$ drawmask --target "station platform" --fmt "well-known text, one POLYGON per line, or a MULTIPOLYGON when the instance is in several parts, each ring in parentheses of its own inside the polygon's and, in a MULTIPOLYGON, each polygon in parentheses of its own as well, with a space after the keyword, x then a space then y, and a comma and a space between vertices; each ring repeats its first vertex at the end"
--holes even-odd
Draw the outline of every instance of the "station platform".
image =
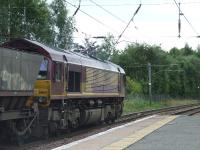
POLYGON ((200 116, 179 116, 179 117, 148 135, 146 136, 142 139, 135 143, 134 143, 126 148, 124 149, 127 150, 199 150, 200 148, 200 116))
MULTIPOLYGON (((164 116, 154 115, 134 121, 108 130, 88 137, 81 140, 70 143, 53 149, 54 150, 101 150, 99 149, 106 150, 117 150, 126 149, 128 150, 133 149, 137 149, 142 150, 142 148, 150 150, 150 149, 155 150, 153 146, 158 146, 158 143, 161 143, 163 136, 164 136, 170 140, 171 138, 166 135, 162 135, 162 134, 166 134, 161 130, 163 129, 172 127, 177 124, 177 120, 179 121, 184 120, 184 118, 176 116, 164 116), (153 135, 159 133, 159 137, 158 138, 154 137, 154 139, 146 140, 149 138, 153 135), (141 142, 144 142, 144 146, 143 148, 143 143, 141 142)), ((176 135, 176 129, 172 129, 172 132, 176 135)), ((187 126, 187 122, 186 120, 186 125, 182 125, 182 127, 187 126)), ((159 150, 163 149, 163 147, 158 147, 159 150)), ((171 129, 168 129, 164 131, 167 132, 171 129)), ((181 129, 178 129, 177 131, 181 132, 181 129)), ((199 128, 200 126, 200 118, 199 120, 199 128)), ((198 134, 199 138, 200 140, 200 134, 198 134)), ((166 143, 166 147, 167 145, 167 141, 165 141, 166 143)), ((173 145, 175 141, 171 144, 173 145)), ((167 135, 170 136, 170 133, 167 135)), ((182 124, 181 122, 178 124, 182 124)), ((182 135, 178 135, 176 136, 180 136, 182 135)), ((168 150, 171 148, 167 148, 168 150)), ((196 121, 198 120, 197 118, 196 121)))

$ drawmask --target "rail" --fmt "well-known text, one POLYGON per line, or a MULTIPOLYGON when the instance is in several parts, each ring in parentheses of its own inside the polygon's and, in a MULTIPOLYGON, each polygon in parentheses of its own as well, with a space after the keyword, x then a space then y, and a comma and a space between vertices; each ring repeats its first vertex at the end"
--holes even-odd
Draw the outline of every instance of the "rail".
POLYGON ((124 115, 120 117, 117 121, 117 122, 121 122, 126 121, 133 120, 147 116, 157 114, 164 114, 177 115, 185 113, 195 109, 195 110, 199 110, 200 112, 200 103, 196 104, 183 105, 168 107, 157 109, 148 110, 144 111, 136 112, 124 115))

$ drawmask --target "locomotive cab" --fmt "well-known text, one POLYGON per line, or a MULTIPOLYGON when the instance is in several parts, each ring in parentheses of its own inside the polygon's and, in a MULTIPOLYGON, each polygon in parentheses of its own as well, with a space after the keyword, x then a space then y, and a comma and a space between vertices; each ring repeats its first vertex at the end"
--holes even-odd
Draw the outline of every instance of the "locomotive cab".
POLYGON ((44 58, 40 66, 40 69, 38 75, 37 80, 47 80, 48 74, 48 60, 44 58))
POLYGON ((38 74, 37 79, 35 83, 34 96, 34 97, 39 100, 38 101, 39 103, 45 105, 49 104, 50 94, 51 83, 49 78, 50 76, 48 70, 49 72, 49 60, 45 58, 44 58, 41 64, 40 65, 40 69, 38 74))

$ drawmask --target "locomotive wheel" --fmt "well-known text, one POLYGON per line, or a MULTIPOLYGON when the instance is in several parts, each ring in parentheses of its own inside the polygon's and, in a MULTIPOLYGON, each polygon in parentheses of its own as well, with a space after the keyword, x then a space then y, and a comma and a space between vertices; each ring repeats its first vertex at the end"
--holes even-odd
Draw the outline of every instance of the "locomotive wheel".
POLYGON ((45 140, 46 138, 46 141, 49 137, 49 131, 48 126, 43 126, 43 134, 45 140))
POLYGON ((115 120, 112 114, 111 113, 110 111, 107 115, 105 122, 108 124, 110 124, 114 123, 115 120))
POLYGON ((58 129, 58 124, 55 122, 49 122, 49 134, 52 136, 59 136, 60 132, 58 129))
POLYGON ((21 145, 29 138, 31 134, 31 129, 29 129, 31 128, 27 129, 27 126, 30 121, 27 119, 21 119, 19 120, 15 120, 10 122, 10 126, 12 134, 14 134, 13 138, 14 137, 13 141, 14 140, 18 145, 21 145))

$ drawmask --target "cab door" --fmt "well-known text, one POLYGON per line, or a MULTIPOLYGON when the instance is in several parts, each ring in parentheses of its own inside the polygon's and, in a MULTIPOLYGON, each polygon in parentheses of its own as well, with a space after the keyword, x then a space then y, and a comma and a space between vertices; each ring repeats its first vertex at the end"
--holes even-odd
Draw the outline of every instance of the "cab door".
POLYGON ((58 97, 63 95, 64 93, 64 79, 65 73, 64 68, 65 66, 63 62, 53 62, 53 71, 54 69, 53 74, 52 89, 52 95, 58 96, 58 97))
POLYGON ((65 94, 67 94, 68 88, 68 84, 69 78, 68 80, 69 76, 69 67, 68 63, 65 63, 64 66, 64 71, 65 73, 64 78, 65 76, 64 81, 64 88, 65 94))

